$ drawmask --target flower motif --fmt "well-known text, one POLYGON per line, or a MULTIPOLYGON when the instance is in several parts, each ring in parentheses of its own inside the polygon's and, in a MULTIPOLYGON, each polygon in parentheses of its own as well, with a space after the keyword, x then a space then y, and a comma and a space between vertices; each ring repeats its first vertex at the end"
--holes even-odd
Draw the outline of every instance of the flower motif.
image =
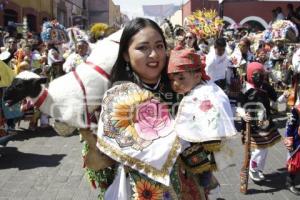
POLYGON ((155 139, 169 135, 173 130, 173 121, 170 116, 167 105, 162 103, 148 90, 142 89, 135 85, 127 83, 110 91, 110 95, 105 97, 103 100, 103 112, 101 117, 105 125, 104 128, 104 132, 105 136, 115 139, 120 147, 130 147, 140 151, 150 145, 153 141, 155 139))
POLYGON ((206 112, 208 112, 213 106, 213 105, 210 100, 205 100, 201 102, 199 107, 201 111, 206 112))
POLYGON ((232 57, 231 60, 232 64, 237 65, 238 63, 238 61, 236 57, 232 57))
POLYGON ((167 135, 171 132, 170 125, 171 122, 169 114, 167 105, 163 104, 161 104, 158 100, 154 99, 150 99, 150 100, 138 105, 136 113, 136 120, 134 125, 140 138, 144 139, 145 140, 153 140, 167 135))
POLYGON ((137 200, 158 200, 162 199, 163 194, 163 190, 159 185, 155 184, 152 183, 144 179, 139 179, 141 180, 137 181, 134 190, 134 199, 137 200))

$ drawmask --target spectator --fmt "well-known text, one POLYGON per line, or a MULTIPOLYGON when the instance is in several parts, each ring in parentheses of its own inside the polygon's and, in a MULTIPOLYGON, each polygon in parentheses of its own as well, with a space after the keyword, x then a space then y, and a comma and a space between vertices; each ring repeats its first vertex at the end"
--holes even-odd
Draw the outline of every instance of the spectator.
POLYGON ((5 45, 6 47, 3 53, 7 54, 8 56, 3 59, 4 62, 9 65, 10 61, 13 59, 14 55, 14 54, 17 50, 17 42, 15 38, 13 37, 8 37, 5 42, 5 45))
POLYGON ((191 48, 195 50, 196 52, 200 50, 198 45, 197 38, 195 34, 191 32, 188 32, 185 36, 186 48, 191 48))
POLYGON ((225 50, 226 48, 226 40, 223 38, 217 38, 214 44, 214 48, 212 49, 211 50, 207 56, 206 63, 207 67, 205 69, 207 73, 211 80, 215 82, 217 85, 223 89, 225 89, 226 84, 226 80, 225 77, 227 68, 231 65, 230 61, 227 55, 225 50))
POLYGON ((297 27, 300 32, 300 16, 298 16, 296 12, 294 10, 293 4, 287 4, 288 13, 287 18, 287 20, 289 20, 293 22, 295 24, 296 24, 297 27))
POLYGON ((64 60, 60 54, 60 53, 57 47, 53 44, 48 44, 48 65, 50 66, 51 78, 52 79, 54 79, 64 74, 62 68, 62 64, 64 61, 64 60))
POLYGON ((284 20, 285 18, 284 13, 283 15, 282 8, 280 7, 278 7, 274 10, 276 10, 277 14, 276 20, 284 20))
POLYGON ((276 9, 273 9, 272 12, 272 19, 269 24, 270 28, 271 27, 273 23, 277 20, 277 13, 276 9))

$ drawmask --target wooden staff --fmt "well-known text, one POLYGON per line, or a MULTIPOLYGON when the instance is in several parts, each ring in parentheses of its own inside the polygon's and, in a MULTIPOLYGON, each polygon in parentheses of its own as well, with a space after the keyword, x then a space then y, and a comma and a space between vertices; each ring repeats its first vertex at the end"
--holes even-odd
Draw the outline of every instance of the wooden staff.
POLYGON ((248 193, 247 192, 248 186, 249 170, 250 156, 251 156, 250 149, 250 134, 251 136, 250 122, 246 122, 246 127, 244 145, 244 159, 240 174, 240 192, 244 194, 248 193))

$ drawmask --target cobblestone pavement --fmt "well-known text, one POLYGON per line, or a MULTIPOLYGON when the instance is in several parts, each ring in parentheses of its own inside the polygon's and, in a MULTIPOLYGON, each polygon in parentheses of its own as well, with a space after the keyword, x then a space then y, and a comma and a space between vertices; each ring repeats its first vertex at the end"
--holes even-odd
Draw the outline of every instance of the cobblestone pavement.
MULTIPOLYGON (((90 199, 97 199, 98 191, 91 188, 85 176, 82 167, 81 153, 82 145, 79 141, 79 136, 63 137, 59 136, 51 129, 39 129, 35 132, 25 131, 18 134, 8 143, 6 147, 0 147, 0 153, 3 155, 0 158, 0 200, 9 199, 24 199, 28 200, 41 199, 45 200, 60 199, 66 200, 71 199, 85 200, 90 199)), ((286 151, 281 142, 269 149, 269 154, 267 160, 265 173, 267 180, 259 185, 255 184, 249 179, 249 191, 247 195, 242 195, 239 191, 239 176, 243 153, 243 148, 238 137, 234 142, 236 165, 215 174, 221 185, 221 189, 210 196, 211 199, 242 200, 293 200, 299 199, 284 188, 286 171, 284 167, 286 158, 286 151)), ((281 116, 277 118, 281 128, 280 133, 284 131, 285 118, 281 116)), ((297 182, 299 184, 300 177, 298 177, 297 182)))
POLYGON ((83 170, 82 165, 81 153, 82 145, 79 141, 79 136, 75 135, 70 137, 63 137, 59 136, 51 129, 44 130, 40 129, 34 132, 29 131, 20 133, 11 141, 4 148, 0 147, 0 152, 2 156, 0 159, 0 200, 9 199, 24 199, 28 200, 41 199, 46 200, 59 199, 63 200, 76 199, 80 200, 97 199, 98 191, 93 189, 89 184, 83 170))

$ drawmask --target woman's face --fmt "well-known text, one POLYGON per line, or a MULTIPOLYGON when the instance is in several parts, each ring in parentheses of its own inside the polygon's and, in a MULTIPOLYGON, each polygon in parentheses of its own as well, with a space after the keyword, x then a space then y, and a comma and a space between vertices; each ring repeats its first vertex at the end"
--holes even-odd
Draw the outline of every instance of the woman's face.
POLYGON ((258 60, 262 63, 265 63, 266 62, 268 58, 266 54, 267 53, 265 53, 262 51, 260 51, 257 56, 258 60))
POLYGON ((193 35, 192 33, 187 33, 185 37, 186 43, 186 44, 189 48, 193 48, 193 45, 196 39, 193 35))
POLYGON ((166 52, 165 47, 162 36, 154 28, 150 27, 145 27, 132 37, 131 41, 129 42, 129 46, 128 51, 123 54, 125 61, 130 63, 132 69, 141 79, 144 83, 152 84, 156 83, 159 79, 162 71, 166 63, 166 52))
POLYGON ((245 42, 244 41, 240 41, 239 46, 241 53, 246 54, 248 52, 249 48, 245 42))

